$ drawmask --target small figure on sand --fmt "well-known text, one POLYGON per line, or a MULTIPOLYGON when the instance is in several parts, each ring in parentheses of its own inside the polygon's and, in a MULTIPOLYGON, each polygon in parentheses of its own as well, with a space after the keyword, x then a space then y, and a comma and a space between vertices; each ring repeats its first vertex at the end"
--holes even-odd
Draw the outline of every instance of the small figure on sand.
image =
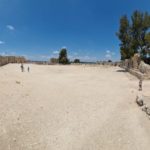
POLYGON ((139 91, 142 91, 142 79, 140 79, 139 82, 139 91))
POLYGON ((24 72, 24 67, 22 63, 21 66, 21 71, 24 72))
POLYGON ((28 69, 27 67, 28 72, 30 72, 30 67, 28 65, 28 69))

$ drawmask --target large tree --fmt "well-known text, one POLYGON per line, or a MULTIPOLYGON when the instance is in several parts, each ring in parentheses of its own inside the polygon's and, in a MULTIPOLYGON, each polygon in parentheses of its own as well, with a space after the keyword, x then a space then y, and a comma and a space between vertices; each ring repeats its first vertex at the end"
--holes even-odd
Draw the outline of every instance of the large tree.
POLYGON ((132 21, 130 23, 129 20, 127 17, 128 16, 122 16, 120 20, 120 26, 119 31, 117 34, 117 35, 121 42, 120 46, 121 58, 122 60, 130 58, 135 54, 133 53, 137 53, 137 52, 141 54, 141 58, 143 58, 144 59, 147 55, 148 50, 150 47, 150 33, 148 32, 150 28, 150 16, 147 12, 143 13, 139 11, 134 11, 132 15, 130 20, 132 21))
POLYGON ((57 64, 58 62, 58 58, 51 58, 50 61, 52 64, 57 64))
POLYGON ((121 42, 120 45, 121 61, 122 60, 130 58, 131 54, 132 55, 130 51, 130 26, 129 21, 126 15, 125 15, 121 17, 120 21, 120 25, 119 32, 118 31, 117 35, 121 42))
POLYGON ((74 63, 80 63, 80 59, 74 59, 74 63))
POLYGON ((63 48, 60 50, 59 57, 58 59, 60 64, 69 64, 69 59, 67 57, 67 49, 65 48, 63 48))
POLYGON ((135 52, 139 52, 140 53, 142 58, 147 56, 145 55, 147 54, 146 52, 148 48, 147 41, 146 43, 146 39, 148 32, 148 31, 150 28, 150 16, 147 12, 143 13, 139 11, 135 11, 131 17, 132 22, 131 29, 131 35, 132 39, 131 44, 131 48, 134 48, 135 50, 135 52))
POLYGON ((145 52, 148 52, 146 53, 150 55, 150 32, 146 34, 145 37, 145 41, 147 48, 146 47, 147 51, 145 52))

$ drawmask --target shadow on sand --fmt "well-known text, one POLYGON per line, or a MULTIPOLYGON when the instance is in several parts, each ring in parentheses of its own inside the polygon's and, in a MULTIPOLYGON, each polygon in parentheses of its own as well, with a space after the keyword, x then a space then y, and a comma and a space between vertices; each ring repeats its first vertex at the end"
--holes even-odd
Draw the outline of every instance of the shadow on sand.
POLYGON ((124 69, 120 69, 115 72, 126 72, 124 73, 129 72, 124 69))

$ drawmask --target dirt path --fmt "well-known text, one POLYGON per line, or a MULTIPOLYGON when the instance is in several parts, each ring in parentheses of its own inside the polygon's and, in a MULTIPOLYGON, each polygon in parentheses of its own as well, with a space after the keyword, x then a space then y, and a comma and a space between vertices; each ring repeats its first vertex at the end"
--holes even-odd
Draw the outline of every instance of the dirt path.
MULTIPOLYGON (((145 114, 137 106, 135 102, 135 98, 137 94, 137 87, 138 83, 137 79, 127 73, 123 72, 120 68, 110 68, 81 66, 44 66, 30 65, 31 72, 21 73, 19 65, 13 65, 11 64, 0 68, 0 146, 0 150, 150 150, 150 121, 145 114)), ((146 85, 147 89, 150 85, 147 81, 146 85)))

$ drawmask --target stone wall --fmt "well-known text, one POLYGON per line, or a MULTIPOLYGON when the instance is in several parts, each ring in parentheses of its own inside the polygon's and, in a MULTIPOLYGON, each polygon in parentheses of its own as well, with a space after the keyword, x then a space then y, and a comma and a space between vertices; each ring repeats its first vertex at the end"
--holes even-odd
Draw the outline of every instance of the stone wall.
POLYGON ((19 57, 13 56, 0 56, 0 66, 7 65, 5 64, 12 63, 25 63, 26 61, 27 60, 23 57, 21 57, 17 56, 19 57))
POLYGON ((121 62, 121 67, 125 69, 131 73, 132 74, 139 78, 148 79, 150 79, 150 65, 146 64, 142 61, 141 62, 140 56, 139 54, 135 54, 131 59, 127 59, 121 62))
POLYGON ((136 98, 136 103, 137 103, 140 108, 141 106, 142 111, 144 111, 149 117, 150 120, 150 97, 146 96, 145 96, 141 93, 139 93, 136 98))
POLYGON ((146 64, 142 61, 141 62, 139 66, 139 70, 140 72, 149 76, 150 76, 150 65, 146 64))
POLYGON ((137 69, 138 69, 141 61, 140 55, 137 53, 138 54, 134 54, 134 55, 131 59, 132 64, 132 68, 137 69))
POLYGON ((131 59, 124 59, 126 60, 122 61, 121 66, 124 68, 128 70, 129 69, 135 69, 135 70, 139 69, 140 61, 141 63, 140 55, 139 54, 135 54, 131 59))

